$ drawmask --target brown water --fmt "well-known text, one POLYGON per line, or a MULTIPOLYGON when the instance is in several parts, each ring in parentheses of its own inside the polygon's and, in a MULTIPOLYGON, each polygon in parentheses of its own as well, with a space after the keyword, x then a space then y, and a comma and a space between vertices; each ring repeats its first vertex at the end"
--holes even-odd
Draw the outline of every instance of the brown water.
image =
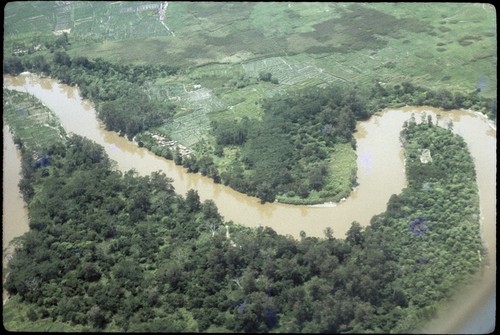
MULTIPOLYGON (((21 160, 20 153, 16 148, 14 144, 13 138, 9 130, 8 126, 4 125, 3 130, 3 184, 2 233, 3 267, 5 268, 14 248, 8 245, 14 238, 20 236, 29 229, 28 220, 28 212, 24 202, 19 191, 18 184, 21 178, 20 174, 21 168, 21 160)), ((7 297, 5 290, 3 293, 3 302, 7 297)))
MULTIPOLYGON (((184 168, 177 166, 172 162, 156 156, 113 132, 105 131, 96 118, 95 112, 90 103, 81 99, 77 89, 60 84, 51 79, 43 79, 26 74, 15 77, 4 76, 4 86, 34 95, 57 114, 66 131, 87 137, 104 147, 110 158, 116 161, 118 170, 126 171, 133 168, 142 176, 161 169, 174 180, 173 185, 178 193, 183 194, 192 188, 197 190, 202 200, 211 199, 215 202, 224 218, 251 227, 260 225, 271 227, 280 234, 288 234, 298 238, 302 230, 309 236, 323 237, 325 228, 331 227, 336 237, 343 238, 353 221, 368 225, 371 217, 384 211, 388 200, 392 194, 398 194, 406 185, 402 149, 399 142, 399 135, 403 122, 409 119, 413 111, 418 122, 421 111, 432 115, 435 121, 438 114, 443 125, 449 119, 453 120, 455 132, 464 137, 475 160, 481 205, 481 230, 483 239, 490 253, 492 264, 483 280, 487 280, 488 289, 494 288, 496 263, 496 132, 485 119, 475 113, 461 111, 445 112, 427 107, 408 107, 396 110, 388 110, 378 114, 366 122, 358 123, 356 137, 357 143, 358 181, 359 185, 346 200, 334 206, 295 206, 276 203, 262 205, 257 198, 246 196, 198 174, 187 174, 184 168)), ((467 303, 473 302, 472 297, 467 303)))
POLYGON ((197 190, 202 200, 211 199, 217 204, 220 212, 225 218, 247 226, 263 225, 272 227, 279 233, 298 237, 302 229, 309 236, 324 236, 323 232, 326 227, 332 227, 336 236, 343 238, 353 220, 367 225, 371 217, 384 211, 387 200, 393 193, 399 193, 405 185, 405 179, 401 148, 398 139, 401 123, 410 116, 397 111, 390 111, 388 117, 375 117, 371 121, 358 126, 359 186, 349 198, 335 207, 322 206, 297 206, 273 203, 262 205, 259 199, 247 196, 223 185, 214 184, 212 180, 199 174, 187 174, 184 168, 177 166, 171 161, 159 157, 112 132, 105 131, 96 118, 94 110, 88 102, 82 100, 75 88, 62 85, 51 79, 42 79, 26 75, 22 75, 15 78, 5 76, 5 84, 10 88, 31 93, 56 113, 67 132, 72 132, 89 138, 103 146, 111 159, 116 160, 118 169, 125 171, 133 168, 142 175, 149 174, 154 171, 162 170, 170 177, 174 179, 173 185, 178 193, 183 194, 192 188, 197 190), (393 127, 391 123, 400 124, 393 127))

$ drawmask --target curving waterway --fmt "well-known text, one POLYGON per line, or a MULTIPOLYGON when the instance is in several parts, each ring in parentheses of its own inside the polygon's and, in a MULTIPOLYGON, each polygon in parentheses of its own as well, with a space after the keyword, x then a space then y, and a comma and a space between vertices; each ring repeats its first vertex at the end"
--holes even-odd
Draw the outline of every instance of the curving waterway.
MULTIPOLYGON (((14 238, 20 236, 29 229, 28 218, 28 210, 19 190, 18 185, 21 178, 20 174, 21 168, 21 156, 15 145, 8 126, 4 124, 3 129, 3 183, 2 230, 2 244, 3 256, 2 258, 3 268, 5 268, 15 248, 10 243, 14 238)), ((5 302, 7 298, 7 293, 3 289, 3 301, 5 302)))
MULTIPOLYGON (((447 112, 428 107, 407 107, 378 113, 367 121, 358 123, 356 130, 358 174, 358 186, 346 200, 336 205, 312 206, 296 206, 277 203, 260 204, 259 199, 242 194, 199 174, 188 174, 185 169, 142 148, 113 132, 106 131, 96 118, 96 114, 90 102, 81 99, 78 89, 59 83, 53 79, 41 78, 28 74, 22 74, 16 77, 4 76, 4 87, 32 94, 57 114, 66 132, 84 136, 103 146, 110 158, 117 162, 117 168, 123 171, 134 169, 143 176, 161 170, 171 177, 177 193, 184 194, 190 189, 197 190, 202 200, 212 199, 225 219, 251 227, 260 225, 272 227, 277 233, 299 237, 301 230, 308 236, 324 237, 324 228, 331 227, 336 237, 343 238, 354 220, 366 226, 374 215, 384 212, 388 200, 392 194, 398 194, 406 185, 402 148, 398 139, 403 122, 409 119, 413 112, 418 121, 422 111, 442 124, 452 119, 454 131, 464 138, 474 159, 480 196, 481 212, 481 234, 490 255, 491 265, 479 282, 478 288, 471 289, 471 294, 478 297, 469 299, 460 306, 469 304, 470 308, 462 312, 450 310, 452 316, 463 315, 458 320, 468 318, 468 313, 487 295, 491 296, 491 290, 495 291, 496 247, 496 129, 481 114, 462 111, 447 112)), ((450 331, 448 326, 443 332, 450 331)))

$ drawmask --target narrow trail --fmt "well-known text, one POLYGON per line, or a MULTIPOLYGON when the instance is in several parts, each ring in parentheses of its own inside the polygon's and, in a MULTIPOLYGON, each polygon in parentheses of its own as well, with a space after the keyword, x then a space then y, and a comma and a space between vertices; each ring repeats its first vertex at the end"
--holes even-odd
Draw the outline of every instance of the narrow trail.
POLYGON ((168 5, 168 4, 167 0, 160 5, 159 14, 159 18, 160 22, 167 30, 169 32, 175 37, 175 33, 169 29, 169 28, 164 22, 168 5))

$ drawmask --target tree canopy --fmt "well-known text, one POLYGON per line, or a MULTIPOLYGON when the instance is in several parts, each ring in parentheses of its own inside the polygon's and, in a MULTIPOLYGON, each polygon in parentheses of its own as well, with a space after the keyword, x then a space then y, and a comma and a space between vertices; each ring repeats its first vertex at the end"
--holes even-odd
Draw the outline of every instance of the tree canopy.
POLYGON ((364 228, 354 221, 345 239, 337 239, 327 232, 325 239, 304 236, 299 240, 278 234, 268 227, 247 228, 223 220, 212 201, 201 202, 196 191, 190 190, 185 197, 176 194, 168 177, 161 173, 139 176, 133 171, 123 173, 111 170, 109 160, 100 146, 73 134, 67 141, 52 148, 50 166, 36 166, 28 155, 22 164, 31 164, 28 175, 34 192, 29 201, 30 231, 23 236, 9 267, 5 287, 16 303, 26 307, 27 323, 42 320, 65 323, 89 331, 163 331, 300 332, 408 332, 433 315, 440 301, 450 296, 454 288, 479 268, 478 250, 483 253, 479 232, 478 197, 472 160, 462 139, 448 130, 425 122, 417 125, 412 123, 403 130, 409 183, 402 193, 391 197, 386 212, 373 218, 370 226, 364 228), (422 173, 419 150, 426 145, 432 146, 433 163, 439 168, 422 173))

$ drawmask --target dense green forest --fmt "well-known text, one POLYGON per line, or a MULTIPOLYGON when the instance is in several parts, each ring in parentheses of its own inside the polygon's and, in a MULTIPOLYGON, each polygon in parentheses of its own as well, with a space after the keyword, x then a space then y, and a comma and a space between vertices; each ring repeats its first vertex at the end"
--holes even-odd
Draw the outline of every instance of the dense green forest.
MULTIPOLYGON (((223 220, 212 200, 201 202, 196 191, 191 190, 184 196, 177 195, 168 177, 160 172, 140 177, 132 170, 125 173, 115 171, 103 148, 84 138, 74 135, 46 147, 48 161, 41 165, 32 157, 28 143, 23 143, 23 185, 32 185, 31 191, 24 194, 29 204, 30 231, 21 237, 15 256, 9 264, 7 281, 4 286, 12 297, 5 309, 15 308, 23 313, 18 329, 31 329, 30 325, 41 321, 66 324, 76 330, 91 331, 120 331, 307 332, 405 332, 414 329, 434 314, 442 301, 479 268, 482 249, 479 233, 479 203, 473 163, 463 139, 423 118, 423 123, 417 125, 413 118, 406 123, 401 136, 405 149, 408 187, 390 199, 387 212, 375 217, 365 230, 355 221, 344 239, 335 239, 327 229, 324 238, 312 238, 303 234, 300 240, 276 234, 271 228, 247 228, 223 220), (421 163, 422 149, 429 149, 432 162, 421 163)), ((13 324, 4 319, 7 328, 13 324)))

